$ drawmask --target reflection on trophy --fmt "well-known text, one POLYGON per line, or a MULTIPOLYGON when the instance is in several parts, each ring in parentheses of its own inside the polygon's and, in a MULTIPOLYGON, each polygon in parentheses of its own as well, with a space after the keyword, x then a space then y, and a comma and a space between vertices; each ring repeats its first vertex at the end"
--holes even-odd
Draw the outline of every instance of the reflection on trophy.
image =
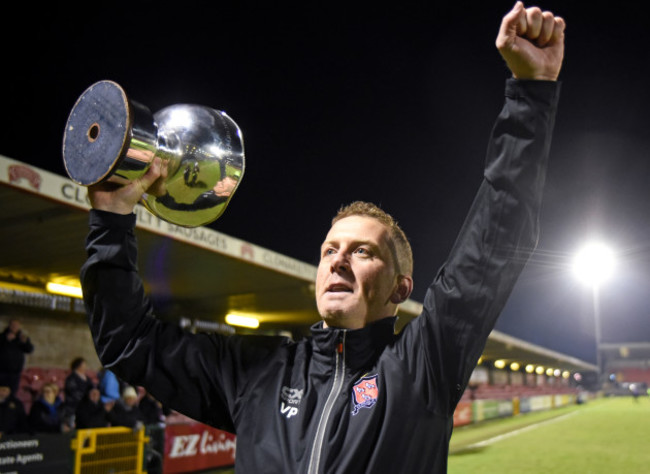
POLYGON ((236 123, 224 112, 203 106, 180 104, 164 108, 153 115, 146 107, 129 99, 123 89, 113 81, 101 81, 92 85, 79 97, 68 118, 63 141, 63 156, 66 172, 72 180, 83 186, 87 186, 106 181, 118 184, 125 184, 145 174, 154 158, 159 157, 168 162, 168 176, 164 183, 165 193, 161 196, 143 195, 142 203, 150 212, 164 220, 185 227, 195 227, 212 222, 222 214, 233 195, 244 173, 244 153, 242 133, 236 123))

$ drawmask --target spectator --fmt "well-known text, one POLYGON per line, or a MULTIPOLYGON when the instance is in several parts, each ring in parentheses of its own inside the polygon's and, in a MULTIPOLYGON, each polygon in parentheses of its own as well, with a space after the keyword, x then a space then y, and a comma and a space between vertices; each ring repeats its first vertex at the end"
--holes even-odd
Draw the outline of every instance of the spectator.
POLYGON ((75 426, 75 412, 78 404, 86 395, 93 385, 92 382, 86 374, 87 366, 85 359, 81 357, 77 357, 72 361, 70 366, 71 372, 65 380, 64 390, 65 398, 63 413, 64 420, 67 425, 72 428, 75 426))
POLYGON ((26 414, 23 404, 18 399, 14 397, 9 386, 5 385, 0 385, 0 438, 6 435, 19 434, 27 431, 26 414))
POLYGON ((29 338, 22 329, 20 321, 16 319, 12 319, 0 337, 0 384, 9 386, 11 393, 15 395, 18 391, 21 374, 25 364, 25 354, 33 353, 34 347, 29 338))
POLYGON ((117 401, 112 409, 109 413, 109 420, 112 426, 123 426, 131 428, 138 428, 143 425, 144 419, 138 405, 138 396, 136 391, 132 386, 127 386, 124 390, 121 398, 117 401))
POLYGON ((46 383, 41 390, 41 396, 35 401, 30 410, 28 420, 30 433, 57 433, 68 430, 62 426, 61 405, 61 400, 58 395, 59 389, 57 385, 53 383, 46 383))
POLYGON ((149 392, 146 391, 139 403, 139 408, 143 417, 143 423, 149 428, 147 434, 150 438, 146 461, 147 472, 152 473, 158 473, 162 472, 162 468, 164 447, 164 428, 166 415, 169 414, 169 410, 165 409, 159 401, 152 396, 149 392), (151 429, 153 425, 159 429, 151 429))
POLYGON ((113 372, 107 369, 103 369, 99 375, 99 387, 101 395, 101 399, 104 404, 113 403, 120 398, 120 384, 117 378, 113 372))
POLYGON ((75 413, 76 428, 81 429, 105 427, 109 425, 108 416, 108 411, 101 401, 101 396, 100 391, 96 386, 92 386, 77 406, 75 413))
POLYGON ((146 425, 150 425, 157 424, 155 425, 163 424, 165 420, 165 414, 161 403, 152 396, 149 392, 145 392, 145 394, 139 403, 139 408, 142 415, 144 424, 146 425))

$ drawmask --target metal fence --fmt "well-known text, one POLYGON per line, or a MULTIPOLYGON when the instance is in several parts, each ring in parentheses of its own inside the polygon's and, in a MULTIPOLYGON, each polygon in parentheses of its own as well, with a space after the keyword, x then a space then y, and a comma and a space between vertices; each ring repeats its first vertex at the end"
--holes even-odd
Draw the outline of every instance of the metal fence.
POLYGON ((112 427, 77 430, 77 436, 71 441, 71 446, 74 456, 74 474, 98 474, 129 473, 138 474, 146 472, 143 467, 144 459, 144 445, 149 442, 149 438, 143 429, 135 430, 124 427, 112 427))

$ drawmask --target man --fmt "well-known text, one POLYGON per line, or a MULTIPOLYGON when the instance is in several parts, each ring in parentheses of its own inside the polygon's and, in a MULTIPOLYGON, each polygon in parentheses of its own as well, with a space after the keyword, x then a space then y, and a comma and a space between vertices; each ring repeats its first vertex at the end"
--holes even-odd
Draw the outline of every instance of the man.
POLYGON ((77 406, 93 386, 93 381, 87 376, 87 361, 82 357, 75 357, 70 364, 70 373, 66 378, 64 384, 64 392, 63 415, 64 421, 71 427, 75 427, 75 414, 77 406))
POLYGON ((20 379, 25 363, 25 355, 33 352, 34 347, 30 339, 24 332, 20 321, 13 318, 0 336, 0 383, 9 386, 13 394, 17 394, 20 383, 20 379))
POLYGON ((108 414, 108 419, 110 422, 111 426, 122 426, 131 428, 135 428, 143 425, 144 421, 144 417, 141 412, 138 405, 138 395, 136 389, 130 386, 126 386, 122 393, 122 396, 115 404, 108 414))
POLYGON ((77 405, 75 411, 75 429, 99 428, 109 426, 108 411, 102 402, 100 390, 96 386, 92 386, 77 405))
POLYGON ((23 403, 12 394, 9 386, 0 383, 0 439, 4 436, 9 435, 20 434, 27 431, 26 414, 23 403))
POLYGON ((369 203, 353 203, 337 216, 323 244, 316 285, 316 301, 323 321, 312 326, 312 337, 296 343, 280 338, 189 334, 155 319, 137 274, 133 208, 143 191, 157 193, 166 168, 157 159, 146 176, 120 189, 99 185, 88 190, 93 209, 87 246, 89 258, 81 272, 91 328, 101 361, 130 383, 145 386, 160 402, 193 418, 237 434, 237 472, 321 473, 445 472, 454 411, 498 315, 536 241, 538 214, 559 91, 558 78, 564 51, 564 20, 535 8, 525 9, 520 1, 503 19, 496 44, 514 77, 506 83, 506 103, 496 123, 488 149, 485 178, 453 250, 425 296, 423 313, 395 336, 394 325, 397 306, 410 295, 412 285, 410 249, 404 235, 389 215, 369 203))

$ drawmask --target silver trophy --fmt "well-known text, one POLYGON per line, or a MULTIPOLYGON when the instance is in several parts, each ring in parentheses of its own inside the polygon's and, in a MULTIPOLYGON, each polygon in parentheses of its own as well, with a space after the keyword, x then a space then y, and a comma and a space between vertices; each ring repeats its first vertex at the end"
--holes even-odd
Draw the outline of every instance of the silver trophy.
POLYGON ((165 192, 163 196, 143 195, 141 202, 150 212, 164 220, 185 227, 197 227, 214 221, 222 214, 242 179, 245 165, 242 133, 238 126, 226 113, 205 106, 182 104, 169 106, 152 115, 148 108, 129 99, 123 89, 113 81, 101 81, 92 85, 79 97, 68 118, 63 141, 63 158, 66 171, 70 178, 80 185, 87 186, 106 181, 123 185, 145 174, 155 156, 168 161, 168 176, 164 183, 165 192))

